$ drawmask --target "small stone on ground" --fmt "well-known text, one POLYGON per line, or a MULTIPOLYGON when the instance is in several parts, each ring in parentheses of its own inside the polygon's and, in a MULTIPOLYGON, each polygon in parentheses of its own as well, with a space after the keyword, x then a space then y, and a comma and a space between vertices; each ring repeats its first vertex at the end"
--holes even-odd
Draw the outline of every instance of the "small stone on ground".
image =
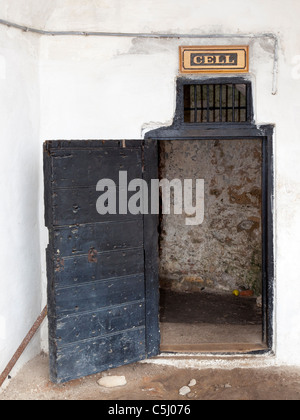
POLYGON ((97 381, 98 385, 102 386, 106 388, 112 388, 125 386, 127 383, 125 376, 106 376, 97 381))
POLYGON ((191 391, 191 389, 187 386, 182 387, 179 391, 179 395, 184 396, 190 393, 191 391))
POLYGON ((191 387, 195 386, 197 383, 198 382, 194 379, 192 379, 189 384, 188 386, 191 387))

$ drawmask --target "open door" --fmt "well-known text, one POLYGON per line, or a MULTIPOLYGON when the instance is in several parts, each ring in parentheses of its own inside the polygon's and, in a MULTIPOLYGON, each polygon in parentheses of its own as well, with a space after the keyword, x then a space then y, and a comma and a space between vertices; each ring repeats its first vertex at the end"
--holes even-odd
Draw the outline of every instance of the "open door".
MULTIPOLYGON (((49 244, 47 250, 48 299, 50 378, 54 383, 61 383, 148 358, 159 353, 160 340, 159 327, 158 240, 158 215, 132 214, 124 210, 124 202, 120 205, 120 192, 125 187, 119 183, 120 171, 126 174, 127 183, 134 179, 150 180, 158 177, 158 166, 157 145, 155 141, 47 141, 44 146, 45 201, 45 218, 49 233, 49 244), (99 181, 108 179, 115 184, 116 214, 98 214, 97 201, 107 190, 97 188, 99 181)), ((129 199, 135 192, 126 192, 129 199)))

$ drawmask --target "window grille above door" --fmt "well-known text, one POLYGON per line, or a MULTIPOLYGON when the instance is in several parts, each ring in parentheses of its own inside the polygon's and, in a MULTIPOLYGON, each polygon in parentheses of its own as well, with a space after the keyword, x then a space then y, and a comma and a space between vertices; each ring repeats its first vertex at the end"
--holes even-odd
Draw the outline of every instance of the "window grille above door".
POLYGON ((252 102, 251 83, 230 83, 225 81, 213 83, 202 83, 186 84, 183 86, 184 102, 184 123, 192 123, 196 124, 201 123, 251 123, 252 119, 252 102))

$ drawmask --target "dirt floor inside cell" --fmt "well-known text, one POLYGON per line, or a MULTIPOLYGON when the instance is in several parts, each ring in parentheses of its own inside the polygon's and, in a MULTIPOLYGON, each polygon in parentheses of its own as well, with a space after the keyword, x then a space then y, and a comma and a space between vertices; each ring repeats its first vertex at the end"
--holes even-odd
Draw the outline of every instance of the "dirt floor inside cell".
POLYGON ((229 293, 200 292, 190 293, 172 291, 160 289, 160 317, 162 322, 183 323, 191 324, 192 323, 200 323, 229 325, 260 325, 262 322, 262 310, 257 306, 255 297, 236 297, 229 293))
POLYGON ((236 297, 231 294, 206 292, 188 293, 165 290, 161 289, 160 294, 160 319, 161 341, 163 351, 204 351, 208 352, 221 351, 253 351, 267 348, 263 342, 262 311, 257 305, 256 297, 236 297))
POLYGON ((54 385, 49 381, 48 370, 48 356, 40 355, 31 361, 18 373, 16 377, 10 380, 7 388, 0 393, 0 400, 112 400, 116 401, 121 400, 125 401, 136 400, 176 400, 180 401, 203 400, 300 400, 300 369, 277 367, 259 368, 261 369, 236 368, 228 370, 179 368, 161 365, 138 363, 115 369, 60 385, 54 385), (117 388, 107 389, 98 385, 97 381, 104 375, 125 375, 128 384, 117 388), (196 385, 191 388, 191 392, 185 396, 180 396, 179 391, 182 387, 188 385, 192 379, 196 379, 196 385))

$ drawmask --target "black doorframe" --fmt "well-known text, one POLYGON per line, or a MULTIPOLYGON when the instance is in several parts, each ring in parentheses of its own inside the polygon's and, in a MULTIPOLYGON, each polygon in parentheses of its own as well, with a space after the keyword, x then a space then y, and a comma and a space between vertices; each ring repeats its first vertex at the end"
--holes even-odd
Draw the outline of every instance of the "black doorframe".
MULTIPOLYGON (((253 123, 220 123, 210 124, 206 123, 202 124, 184 123, 183 113, 184 109, 183 88, 184 83, 198 83, 198 80, 192 79, 179 79, 177 86, 177 104, 175 118, 172 126, 159 128, 151 131, 145 134, 145 140, 154 140, 158 141, 171 140, 209 140, 258 139, 262 140, 262 240, 263 276, 262 280, 263 284, 263 340, 267 346, 267 350, 252 352, 249 354, 263 354, 273 352, 274 336, 274 328, 273 324, 274 318, 274 230, 274 171, 273 138, 275 126, 271 124, 261 125, 256 125, 253 123)), ((239 83, 243 81, 249 81, 249 79, 237 78, 225 78, 229 82, 239 83)), ((206 84, 210 81, 217 83, 219 79, 205 79, 206 84)))

